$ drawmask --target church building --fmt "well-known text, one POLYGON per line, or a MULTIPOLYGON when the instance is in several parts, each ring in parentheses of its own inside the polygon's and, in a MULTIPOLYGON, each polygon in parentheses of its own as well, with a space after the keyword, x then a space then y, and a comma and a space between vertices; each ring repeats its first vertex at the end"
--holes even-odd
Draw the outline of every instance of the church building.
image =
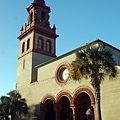
MULTIPOLYGON (((51 11, 49 6, 47 6, 44 0, 34 0, 32 4, 27 8, 28 16, 28 22, 25 26, 21 28, 19 37, 18 38, 20 42, 18 61, 17 72, 16 88, 26 100, 29 107, 29 112, 25 119, 26 120, 35 120, 33 119, 40 120, 88 120, 84 117, 86 112, 90 107, 92 110, 92 120, 98 120, 98 112, 94 89, 91 85, 89 80, 82 78, 81 82, 74 81, 71 76, 71 64, 75 59, 75 53, 80 49, 82 49, 86 46, 81 46, 81 47, 60 56, 56 57, 56 40, 58 36, 56 33, 56 26, 51 27, 49 20, 49 14, 51 11)), ((115 80, 110 81, 108 77, 106 77, 104 82, 101 85, 101 112, 103 120, 116 120, 120 118, 120 113, 119 115, 120 107, 120 75, 118 74, 115 80)), ((109 44, 98 39, 88 44, 103 46, 111 50, 113 53, 119 73, 120 70, 120 50, 109 44)))

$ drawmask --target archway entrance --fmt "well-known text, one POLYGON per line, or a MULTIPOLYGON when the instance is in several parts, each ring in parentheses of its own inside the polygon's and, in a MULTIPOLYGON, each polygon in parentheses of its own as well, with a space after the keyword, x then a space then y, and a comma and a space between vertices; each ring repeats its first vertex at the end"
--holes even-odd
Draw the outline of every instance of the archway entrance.
POLYGON ((73 116, 72 115, 72 110, 70 108, 70 102, 68 98, 64 96, 62 97, 61 97, 58 104, 59 108, 59 113, 60 111, 59 115, 59 119, 62 120, 72 120, 73 116))
POLYGON ((45 120, 56 120, 56 114, 54 110, 54 106, 52 101, 49 99, 47 101, 46 99, 44 106, 45 104, 45 120))
MULTIPOLYGON (((92 116, 93 117, 93 108, 92 110, 90 98, 88 94, 83 92, 84 93, 80 93, 77 97, 77 98, 74 104, 75 104, 75 111, 76 115, 75 116, 76 120, 87 120, 87 115, 86 115, 89 111, 89 114, 91 114, 90 118, 92 116)), ((94 119, 92 117, 92 120, 94 119)))

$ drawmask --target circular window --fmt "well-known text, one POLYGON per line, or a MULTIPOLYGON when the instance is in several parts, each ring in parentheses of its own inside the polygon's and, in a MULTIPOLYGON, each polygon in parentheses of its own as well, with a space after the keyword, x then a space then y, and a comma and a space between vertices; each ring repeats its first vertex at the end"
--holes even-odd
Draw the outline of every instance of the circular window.
POLYGON ((67 82, 67 81, 70 76, 70 69, 69 64, 65 63, 64 64, 60 64, 58 67, 56 74, 56 79, 58 83, 63 83, 67 82))
POLYGON ((64 81, 65 80, 68 78, 69 74, 69 70, 68 69, 64 67, 64 68, 61 69, 59 75, 60 80, 64 81))

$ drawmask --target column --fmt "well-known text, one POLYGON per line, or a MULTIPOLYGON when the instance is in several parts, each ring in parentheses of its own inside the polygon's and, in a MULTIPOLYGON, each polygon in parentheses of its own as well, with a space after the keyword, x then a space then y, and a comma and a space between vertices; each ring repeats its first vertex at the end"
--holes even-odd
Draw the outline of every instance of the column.
POLYGON ((56 120, 59 120, 59 110, 57 104, 55 104, 54 107, 54 109, 56 113, 56 120))
POLYGON ((75 120, 75 109, 74 105, 71 105, 72 112, 73 116, 73 120, 75 120))

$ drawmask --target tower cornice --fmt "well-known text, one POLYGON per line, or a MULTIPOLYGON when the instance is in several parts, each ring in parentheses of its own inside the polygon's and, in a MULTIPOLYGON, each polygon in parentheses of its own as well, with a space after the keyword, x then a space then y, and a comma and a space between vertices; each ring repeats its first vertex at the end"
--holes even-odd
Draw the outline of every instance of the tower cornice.
POLYGON ((30 11, 33 7, 37 7, 38 6, 44 8, 48 10, 48 13, 52 12, 51 11, 49 6, 42 6, 38 4, 32 3, 27 9, 26 7, 27 11, 30 11))
POLYGON ((18 36, 19 41, 20 40, 30 33, 30 32, 34 31, 38 33, 42 34, 49 37, 56 39, 59 35, 56 35, 56 34, 53 29, 48 30, 48 29, 38 27, 34 26, 31 27, 20 35, 21 36, 18 36))

